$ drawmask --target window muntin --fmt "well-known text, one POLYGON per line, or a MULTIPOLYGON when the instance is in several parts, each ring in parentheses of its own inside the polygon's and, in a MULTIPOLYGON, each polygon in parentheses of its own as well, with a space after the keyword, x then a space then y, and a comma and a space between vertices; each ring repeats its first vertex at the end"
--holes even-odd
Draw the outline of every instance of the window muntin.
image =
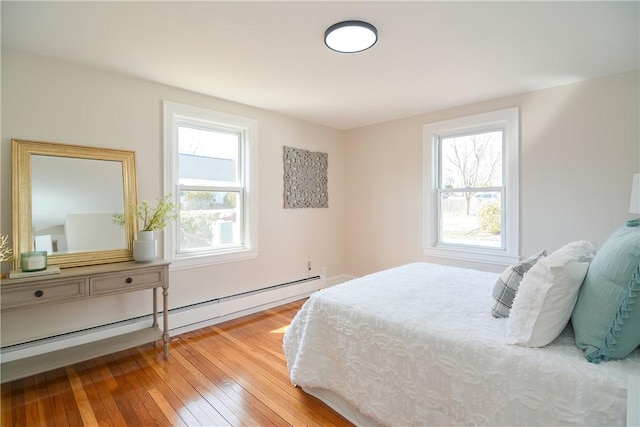
POLYGON ((252 258, 257 255, 257 219, 255 213, 257 198, 255 180, 256 158, 253 148, 257 132, 255 120, 165 101, 165 192, 173 194, 178 210, 178 218, 165 232, 165 258, 172 260, 172 269, 252 258))

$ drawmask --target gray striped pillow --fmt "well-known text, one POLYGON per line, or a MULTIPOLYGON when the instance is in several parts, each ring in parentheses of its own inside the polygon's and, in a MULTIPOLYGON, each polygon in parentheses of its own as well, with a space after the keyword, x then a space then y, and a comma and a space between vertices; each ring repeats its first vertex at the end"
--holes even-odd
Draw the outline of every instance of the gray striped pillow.
POLYGON ((510 266, 503 272, 494 286, 493 293, 493 297, 494 301, 492 309, 492 316, 499 318, 505 318, 509 317, 509 313, 519 286, 522 279, 527 271, 540 259, 546 256, 546 250, 543 250, 516 264, 510 266))

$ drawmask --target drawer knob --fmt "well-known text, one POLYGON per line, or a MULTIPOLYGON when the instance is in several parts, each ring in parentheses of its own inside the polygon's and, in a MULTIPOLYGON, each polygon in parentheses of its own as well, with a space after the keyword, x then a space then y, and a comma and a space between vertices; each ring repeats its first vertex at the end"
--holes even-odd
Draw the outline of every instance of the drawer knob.
POLYGON ((43 296, 44 294, 45 293, 41 290, 38 290, 34 292, 34 296, 38 298, 43 296))
POLYGON ((129 284, 133 282, 133 279, 129 277, 128 278, 127 277, 125 281, 128 285, 129 284))

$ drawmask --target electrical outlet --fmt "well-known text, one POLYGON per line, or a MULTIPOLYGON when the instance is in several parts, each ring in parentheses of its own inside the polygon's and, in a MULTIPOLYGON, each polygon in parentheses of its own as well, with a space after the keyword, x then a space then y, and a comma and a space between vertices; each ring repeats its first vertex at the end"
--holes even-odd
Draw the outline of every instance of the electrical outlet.
POLYGON ((327 267, 325 266, 323 266, 321 270, 321 276, 325 278, 327 277, 327 267))

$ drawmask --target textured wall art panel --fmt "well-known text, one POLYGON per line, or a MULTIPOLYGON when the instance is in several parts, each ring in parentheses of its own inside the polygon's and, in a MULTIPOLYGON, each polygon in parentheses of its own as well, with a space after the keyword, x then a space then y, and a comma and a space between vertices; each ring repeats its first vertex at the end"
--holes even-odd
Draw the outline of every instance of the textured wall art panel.
POLYGON ((313 152, 296 148, 284 146, 284 208, 328 208, 328 153, 313 152))

